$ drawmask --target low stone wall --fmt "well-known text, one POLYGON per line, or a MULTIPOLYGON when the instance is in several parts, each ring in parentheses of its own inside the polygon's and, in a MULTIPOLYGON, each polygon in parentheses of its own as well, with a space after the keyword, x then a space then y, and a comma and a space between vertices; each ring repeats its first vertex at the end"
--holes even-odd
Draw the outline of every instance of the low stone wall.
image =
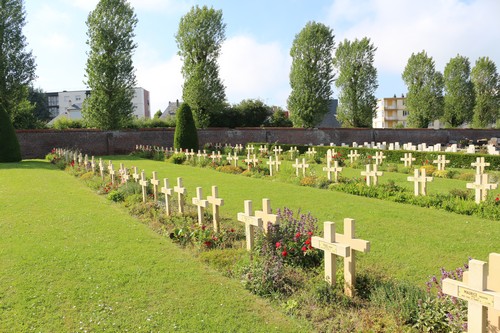
MULTIPOLYGON (((445 144, 466 139, 472 140, 489 139, 493 137, 500 137, 500 130, 448 129, 437 130, 431 129, 311 129, 285 128, 240 128, 234 129, 220 128, 198 129, 199 142, 201 146, 206 143, 220 143, 243 144, 250 142, 264 142, 273 143, 327 145, 334 142, 337 146, 342 143, 351 144, 355 142, 362 144, 364 142, 396 142, 405 143, 410 142, 414 144, 425 143, 429 145, 438 143, 445 144)), ((18 130, 17 135, 20 143, 23 158, 41 158, 54 147, 75 148, 90 155, 103 155, 126 154, 131 152, 137 144, 169 147, 173 145, 174 135, 174 129, 168 128, 155 129, 128 130, 116 131, 105 131, 84 129, 60 130, 18 130)))

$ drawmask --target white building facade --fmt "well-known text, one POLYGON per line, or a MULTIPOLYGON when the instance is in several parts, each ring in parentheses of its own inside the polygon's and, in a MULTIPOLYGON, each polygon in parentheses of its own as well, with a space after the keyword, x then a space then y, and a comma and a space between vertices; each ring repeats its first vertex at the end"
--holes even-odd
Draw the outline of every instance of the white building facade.
POLYGON ((376 113, 372 124, 373 128, 403 128, 407 126, 408 111, 406 109, 406 97, 397 97, 395 96, 391 98, 382 98, 377 100, 376 113))
MULTIPOLYGON (((91 95, 91 90, 80 90, 78 91, 67 91, 46 93, 49 110, 52 116, 55 117, 51 122, 57 119, 55 118, 65 117, 74 120, 82 119, 81 109, 84 100, 91 95)), ((134 88, 134 96, 132 100, 134 111, 133 115, 138 118, 151 118, 150 107, 150 95, 148 91, 140 87, 136 88, 134 88)))

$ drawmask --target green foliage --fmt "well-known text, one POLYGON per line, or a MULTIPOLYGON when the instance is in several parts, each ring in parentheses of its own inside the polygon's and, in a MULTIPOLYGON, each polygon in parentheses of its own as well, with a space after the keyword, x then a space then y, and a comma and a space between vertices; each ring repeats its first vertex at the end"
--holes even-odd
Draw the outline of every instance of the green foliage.
POLYGON ((279 107, 276 107, 275 111, 272 113, 271 117, 268 118, 264 124, 265 126, 272 127, 292 127, 293 125, 292 121, 287 117, 283 109, 279 107))
POLYGON ((88 29, 87 35, 88 39, 87 43, 90 47, 86 67, 86 84, 91 88, 91 95, 84 100, 82 114, 85 121, 89 126, 107 130, 124 128, 130 124, 134 110, 132 102, 136 80, 132 58, 133 53, 137 46, 133 41, 134 31, 138 21, 133 9, 127 0, 100 0, 95 9, 90 13, 86 22, 88 29))
POLYGON ((294 127, 313 127, 321 122, 324 116, 328 111, 328 107, 332 94, 331 84, 334 78, 332 58, 333 58, 334 38, 332 29, 323 24, 314 22, 308 22, 304 28, 296 35, 290 53, 292 60, 292 65, 290 73, 290 78, 291 92, 287 104, 294 127))
POLYGON ((174 164, 183 164, 186 160, 186 155, 183 153, 179 153, 171 155, 168 161, 174 164))
POLYGON ((8 113, 15 128, 34 128, 35 118, 32 111, 33 107, 28 100, 28 88, 30 84, 36 77, 35 73, 36 67, 34 58, 31 52, 26 51, 27 45, 26 38, 22 32, 25 22, 26 15, 23 0, 4 0, 0 4, 0 109, 8 113))
POLYGON ((219 67, 217 60, 220 54, 221 46, 225 39, 225 30, 226 26, 223 22, 222 11, 206 7, 193 6, 188 13, 181 18, 175 38, 179 49, 178 53, 183 61, 182 73, 184 78, 183 93, 183 100, 193 108, 193 114, 197 127, 204 128, 210 125, 212 114, 223 109, 225 98, 225 88, 219 76, 219 67))
POLYGON ((135 128, 139 129, 144 128, 169 128, 175 127, 176 120, 175 117, 164 119, 155 118, 151 119, 142 117, 144 118, 134 118, 131 123, 128 127, 131 128, 135 128))
POLYGON ((377 49, 371 42, 369 38, 365 37, 360 40, 356 39, 352 42, 346 39, 339 44, 335 54, 334 63, 339 73, 339 75, 334 84, 339 88, 339 106, 337 112, 337 116, 343 127, 372 127, 372 122, 375 114, 377 99, 374 93, 378 87, 377 76, 377 71, 374 65, 374 57, 377 49))
POLYGON ((55 129, 61 130, 73 128, 83 128, 84 126, 83 121, 79 120, 74 120, 64 117, 62 117, 58 119, 52 124, 52 128, 55 129))
POLYGON ((30 84, 29 89, 28 99, 34 106, 33 114, 36 119, 40 121, 45 122, 49 121, 52 117, 49 110, 47 98, 44 91, 40 88, 36 88, 31 85, 30 84))
POLYGON ((423 51, 416 54, 412 53, 402 75, 403 80, 408 87, 408 91, 406 103, 409 112, 408 123, 408 127, 427 128, 430 123, 443 115, 443 77, 441 73, 435 70, 435 65, 432 57, 428 57, 426 52, 423 51))
POLYGON ((9 162, 18 162, 22 159, 21 155, 20 146, 17 138, 16 133, 12 124, 9 116, 2 106, 0 106, 0 163, 9 162))
POLYGON ((443 119, 449 127, 457 127, 465 123, 469 123, 472 121, 474 102, 474 90, 470 75, 471 70, 469 58, 458 55, 454 58, 450 59, 444 70, 444 88, 445 92, 444 101, 444 110, 443 119))
POLYGON ((233 106, 240 119, 240 124, 237 126, 244 127, 257 127, 263 124, 266 119, 271 113, 270 107, 266 105, 260 100, 247 99, 242 101, 238 104, 233 106))
POLYGON ((198 138, 197 131, 191 110, 190 106, 184 102, 180 106, 176 114, 176 126, 174 136, 174 148, 183 149, 191 149, 198 150, 198 138))
POLYGON ((500 86, 500 82, 495 63, 487 57, 481 57, 476 62, 471 74, 471 78, 474 86, 474 90, 476 99, 473 111, 473 123, 475 128, 485 128, 495 123, 500 112, 500 100, 499 96, 500 86))

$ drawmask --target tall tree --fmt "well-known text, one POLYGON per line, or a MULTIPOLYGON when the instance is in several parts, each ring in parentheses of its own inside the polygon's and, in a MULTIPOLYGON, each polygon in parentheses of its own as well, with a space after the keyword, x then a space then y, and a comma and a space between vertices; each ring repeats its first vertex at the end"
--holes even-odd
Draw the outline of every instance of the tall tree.
POLYGON ((324 116, 328 111, 328 105, 332 95, 332 83, 334 78, 332 58, 333 60, 333 50, 335 45, 333 30, 324 24, 313 22, 308 22, 304 28, 296 35, 290 53, 292 60, 292 64, 290 74, 290 84, 292 90, 287 102, 292 121, 295 127, 313 127, 321 122, 324 116))
POLYGON ((482 128, 487 127, 491 124, 495 123, 498 117, 500 110, 500 82, 495 63, 487 57, 481 57, 476 62, 471 74, 471 78, 473 83, 476 100, 473 112, 473 121, 474 127, 482 128))
POLYGON ((409 112, 408 119, 408 127, 425 128, 433 121, 442 116, 443 112, 443 76, 440 72, 435 70, 434 60, 425 53, 427 52, 423 51, 416 54, 412 53, 410 57, 403 73, 402 78, 408 88, 407 99, 406 104, 409 112))
POLYGON ((35 78, 36 65, 31 51, 26 51, 27 43, 22 31, 25 24, 24 0, 0 0, 0 108, 6 111, 17 128, 23 127, 19 119, 32 112, 33 107, 28 101, 28 86, 35 78))
POLYGON ((337 112, 337 117, 343 127, 372 127, 373 118, 375 114, 377 101, 375 92, 378 87, 377 76, 377 71, 374 65, 374 58, 376 49, 367 36, 360 40, 356 39, 352 42, 347 39, 340 43, 335 53, 334 64, 338 71, 338 76, 335 83, 339 91, 339 106, 337 112))
POLYGON ((458 55, 454 58, 450 59, 444 70, 444 88, 445 92, 444 101, 444 112, 443 119, 449 127, 457 127, 465 123, 469 123, 472 121, 474 102, 474 94, 473 85, 470 76, 471 68, 470 70, 469 58, 458 55))
POLYGON ((138 21, 133 9, 127 0, 100 0, 94 11, 90 12, 86 22, 88 29, 87 34, 88 38, 87 43, 90 47, 86 67, 86 83, 91 90, 90 97, 84 100, 82 114, 84 119, 89 126, 105 129, 117 129, 125 127, 131 122, 134 109, 132 102, 136 83, 135 70, 133 65, 132 56, 137 46, 133 40, 135 36, 134 30, 138 21))
POLYGON ((224 86, 219 74, 219 66, 217 60, 220 54, 221 46, 225 39, 225 30, 226 26, 223 22, 222 10, 216 10, 212 8, 195 6, 185 15, 180 20, 178 31, 175 37, 179 49, 178 54, 183 60, 182 74, 184 78, 183 93, 184 102, 191 106, 197 127, 209 127, 211 115, 223 109, 226 96, 224 86))
POLYGON ((34 106, 33 114, 36 119, 42 121, 49 121, 51 118, 51 116, 48 105, 48 101, 45 92, 40 88, 36 88, 30 85, 28 99, 34 106))

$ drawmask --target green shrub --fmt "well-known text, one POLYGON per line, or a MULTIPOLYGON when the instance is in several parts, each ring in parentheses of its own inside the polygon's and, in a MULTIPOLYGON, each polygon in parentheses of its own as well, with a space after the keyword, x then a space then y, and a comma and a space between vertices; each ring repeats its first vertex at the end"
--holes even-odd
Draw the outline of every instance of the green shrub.
POLYGON ((120 202, 124 201, 124 197, 123 193, 122 193, 117 190, 112 190, 112 191, 108 193, 107 198, 112 201, 116 202, 120 202))
POLYGON ((191 149, 198 150, 198 139, 197 132, 195 124, 190 106, 186 103, 182 103, 177 111, 176 126, 174 136, 174 147, 180 149, 191 149))
POLYGON ((474 181, 475 179, 475 173, 471 172, 463 172, 465 173, 461 173, 458 177, 459 180, 468 181, 474 181))
POLYGON ((63 130, 73 128, 83 128, 84 126, 83 122, 80 120, 74 120, 64 117, 58 119, 53 123, 52 128, 54 129, 63 130))
POLYGON ((183 164, 186 160, 186 155, 183 153, 175 153, 177 154, 173 154, 168 160, 170 162, 176 164, 183 164))
POLYGON ((8 114, 3 108, 0 108, 0 163, 9 162, 18 162, 22 160, 21 154, 20 147, 15 131, 8 114))
POLYGON ((222 172, 232 174, 241 174, 243 171, 243 169, 237 166, 227 165, 223 165, 225 166, 220 166, 216 168, 216 170, 222 172))

